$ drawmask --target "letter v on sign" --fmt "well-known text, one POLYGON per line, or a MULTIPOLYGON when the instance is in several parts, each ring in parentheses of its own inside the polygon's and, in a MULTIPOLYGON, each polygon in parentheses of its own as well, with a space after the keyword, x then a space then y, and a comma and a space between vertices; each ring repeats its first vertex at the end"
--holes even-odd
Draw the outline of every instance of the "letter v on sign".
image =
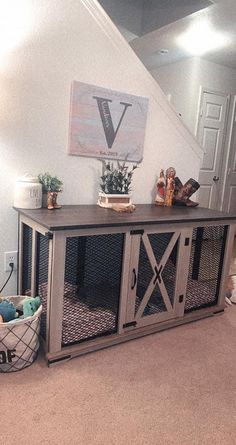
POLYGON ((132 106, 132 104, 123 102, 120 102, 120 105, 123 105, 124 107, 123 111, 116 129, 115 131, 113 124, 110 110, 109 106, 109 102, 112 102, 112 100, 96 96, 92 96, 97 102, 98 107, 106 139, 108 147, 108 148, 112 148, 115 139, 125 114, 128 107, 132 106))

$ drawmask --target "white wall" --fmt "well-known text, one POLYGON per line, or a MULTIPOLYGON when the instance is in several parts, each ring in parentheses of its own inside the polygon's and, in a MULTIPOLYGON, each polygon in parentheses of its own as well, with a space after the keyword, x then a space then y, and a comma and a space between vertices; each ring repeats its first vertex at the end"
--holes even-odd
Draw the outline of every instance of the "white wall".
MULTIPOLYGON (((172 110, 161 90, 96 2, 88 0, 41 0, 37 2, 30 0, 15 1, 15 8, 11 8, 13 2, 0 2, 0 17, 4 17, 3 4, 10 5, 8 28, 8 33, 17 31, 21 38, 16 47, 11 39, 11 47, 0 60, 0 85, 1 97, 0 120, 0 163, 1 169, 0 200, 1 204, 0 223, 0 284, 6 279, 7 275, 3 270, 3 252, 17 249, 17 213, 12 209, 14 185, 17 177, 25 172, 33 174, 48 171, 59 176, 64 181, 64 190, 59 201, 63 204, 94 204, 97 200, 101 163, 95 159, 67 156, 67 147, 71 81, 77 80, 149 98, 149 109, 146 132, 143 163, 135 173, 133 199, 135 203, 152 203, 156 177, 162 167, 175 166, 178 174, 185 182, 190 176, 197 177, 202 153, 195 141, 172 110), (22 22, 28 17, 27 25, 22 22)), ((8 294, 16 292, 16 284, 13 278, 3 293, 8 294)))
POLYGON ((177 112, 181 114, 183 120, 192 132, 195 134, 197 120, 199 99, 200 91, 200 87, 208 88, 212 90, 229 94, 236 94, 236 70, 217 64, 208 61, 198 57, 192 57, 175 63, 163 66, 151 71, 152 75, 162 88, 166 95, 171 94, 171 102, 177 112))

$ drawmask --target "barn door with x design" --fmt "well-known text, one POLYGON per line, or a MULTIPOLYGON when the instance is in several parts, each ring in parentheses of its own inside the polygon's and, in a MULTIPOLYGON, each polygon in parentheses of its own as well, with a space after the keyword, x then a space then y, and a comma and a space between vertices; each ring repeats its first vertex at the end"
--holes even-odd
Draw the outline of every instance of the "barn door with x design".
POLYGON ((179 230, 174 232, 156 233, 143 233, 142 235, 134 234, 132 237, 132 259, 129 274, 130 289, 127 310, 126 327, 134 326, 139 327, 158 322, 167 320, 175 316, 175 292, 177 272, 178 245, 180 236, 179 230))

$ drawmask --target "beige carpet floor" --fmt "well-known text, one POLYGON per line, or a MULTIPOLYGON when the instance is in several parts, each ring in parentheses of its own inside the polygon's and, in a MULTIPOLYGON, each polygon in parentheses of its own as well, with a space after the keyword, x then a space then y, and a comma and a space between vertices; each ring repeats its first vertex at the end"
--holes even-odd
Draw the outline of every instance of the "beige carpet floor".
POLYGON ((11 374, 0 374, 1 389, 0 398, 0 444, 5 445, 36 445, 40 444, 87 445, 114 445, 119 444, 152 445, 232 445, 236 443, 236 305, 226 307, 224 314, 185 325, 83 356, 50 368, 46 366, 42 354, 30 368, 11 374))
MULTIPOLYGON (((48 368, 41 352, 35 363, 30 367, 22 371, 10 374, 0 374, 0 445, 168 445, 234 445, 236 441, 236 305, 228 306, 223 314, 185 325, 83 356, 61 364, 48 368)), ((231 265, 231 274, 236 274, 236 249, 235 247, 231 265)))

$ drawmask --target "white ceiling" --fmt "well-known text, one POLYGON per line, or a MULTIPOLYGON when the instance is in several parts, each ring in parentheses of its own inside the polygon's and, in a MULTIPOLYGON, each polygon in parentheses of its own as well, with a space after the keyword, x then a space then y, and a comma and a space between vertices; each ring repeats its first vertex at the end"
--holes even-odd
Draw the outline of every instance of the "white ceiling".
POLYGON ((236 69, 236 0, 211 0, 212 4, 204 9, 189 15, 172 23, 168 24, 141 37, 136 38, 129 43, 148 69, 154 69, 159 66, 174 62, 184 58, 192 56, 191 54, 181 48, 176 41, 177 37, 185 31, 194 23, 206 20, 215 31, 223 33, 227 38, 227 45, 219 49, 215 49, 207 52, 202 57, 210 61, 236 69), (168 53, 160 54, 159 51, 163 49, 168 51, 168 53))

